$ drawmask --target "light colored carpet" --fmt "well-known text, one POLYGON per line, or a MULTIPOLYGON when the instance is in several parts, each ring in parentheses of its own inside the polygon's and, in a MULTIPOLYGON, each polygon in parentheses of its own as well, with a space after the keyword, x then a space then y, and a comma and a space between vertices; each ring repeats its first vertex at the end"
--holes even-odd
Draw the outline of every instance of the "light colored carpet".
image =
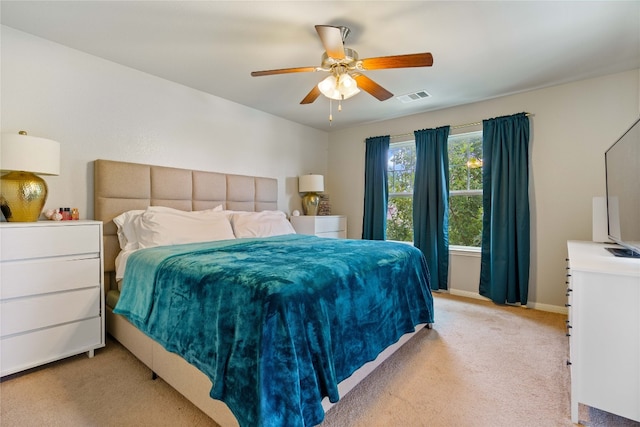
MULTIPOLYGON (((482 301, 442 294, 435 294, 436 322, 434 329, 421 331, 328 412, 322 427, 374 427, 401 426, 405 427, 474 426, 482 427, 571 426, 569 404, 569 371, 566 365, 568 345, 564 327, 566 316, 516 307, 505 307, 482 301)), ((93 360, 81 355, 3 379, 0 385, 0 426, 216 426, 212 421, 160 379, 153 381, 149 370, 118 343, 109 338, 106 348, 97 351, 93 360)), ((580 418, 583 424, 590 426, 638 427, 638 423, 581 405, 580 418)))

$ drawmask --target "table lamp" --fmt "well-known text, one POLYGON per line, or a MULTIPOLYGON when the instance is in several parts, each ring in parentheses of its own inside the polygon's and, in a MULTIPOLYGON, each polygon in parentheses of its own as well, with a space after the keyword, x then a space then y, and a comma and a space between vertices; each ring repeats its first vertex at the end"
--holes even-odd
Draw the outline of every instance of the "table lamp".
POLYGON ((320 198, 320 196, 316 193, 324 191, 324 177, 320 175, 311 174, 307 175, 303 175, 299 177, 299 193, 305 193, 302 199, 302 208, 304 215, 314 216, 317 215, 320 198))
POLYGON ((48 175, 59 175, 60 167, 60 144, 52 140, 30 136, 23 130, 16 134, 8 133, 2 133, 0 143, 0 171, 8 173, 0 177, 0 208, 6 220, 10 222, 36 222, 40 216, 47 198, 47 186, 45 181, 35 174, 48 175))

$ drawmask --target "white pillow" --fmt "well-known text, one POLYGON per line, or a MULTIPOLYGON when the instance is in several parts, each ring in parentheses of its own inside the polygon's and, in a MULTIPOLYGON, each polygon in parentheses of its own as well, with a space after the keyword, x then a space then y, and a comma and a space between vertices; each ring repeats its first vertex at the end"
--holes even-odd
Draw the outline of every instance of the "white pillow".
POLYGON ((121 290, 121 282, 124 276, 125 268, 126 270, 126 265, 128 258, 132 253, 136 252, 136 250, 121 250, 115 259, 115 270, 116 274, 115 279, 118 285, 118 290, 122 291, 121 290))
MULTIPOLYGON (((139 245, 138 230, 140 226, 140 219, 143 213, 147 211, 152 212, 163 212, 186 213, 186 211, 182 211, 172 208, 160 206, 150 206, 145 210, 131 210, 123 213, 112 219, 117 227, 117 234, 121 250, 126 250, 126 251, 139 249, 139 245)), ((222 212, 223 208, 221 204, 212 209, 187 212, 191 214, 207 214, 213 212, 222 212)))
POLYGON ((144 212, 160 212, 180 214, 186 214, 187 216, 194 215, 207 214, 215 212, 223 212, 223 208, 221 204, 215 207, 216 208, 194 211, 186 211, 164 206, 148 206, 144 212))
POLYGON ((242 212, 236 212, 231 213, 231 221, 234 233, 236 238, 259 237, 265 237, 289 234, 295 234, 295 230, 287 219, 286 214, 281 211, 242 212))
POLYGON ((151 206, 144 213, 140 219, 138 231, 139 247, 144 248, 156 246, 233 239, 234 235, 230 222, 225 214, 214 209, 188 212, 165 207, 151 206))
POLYGON ((142 214, 146 211, 143 210, 130 210, 119 215, 112 220, 117 225, 117 234, 121 250, 134 250, 139 248, 137 232, 138 223, 142 214))

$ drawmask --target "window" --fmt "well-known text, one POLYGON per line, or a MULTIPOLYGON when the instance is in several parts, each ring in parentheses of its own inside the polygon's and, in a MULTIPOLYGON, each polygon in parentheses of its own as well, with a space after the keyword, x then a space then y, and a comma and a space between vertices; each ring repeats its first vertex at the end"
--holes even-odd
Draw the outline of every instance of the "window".
POLYGON ((387 240, 407 241, 412 243, 413 239, 413 189, 415 172, 416 156, 415 142, 412 141, 390 144, 389 150, 388 173, 388 192, 389 196, 387 216, 387 240))
MULTIPOLYGON (((449 246, 464 246, 477 247, 481 246, 482 219, 482 131, 455 135, 450 135, 448 141, 450 186, 449 209, 449 246)), ((413 189, 416 154, 414 140, 390 144, 388 165, 389 199, 387 217, 387 240, 413 241, 413 189)))
POLYGON ((449 244, 456 246, 464 246, 477 247, 481 246, 482 226, 482 131, 450 136, 448 140, 449 162, 449 244))

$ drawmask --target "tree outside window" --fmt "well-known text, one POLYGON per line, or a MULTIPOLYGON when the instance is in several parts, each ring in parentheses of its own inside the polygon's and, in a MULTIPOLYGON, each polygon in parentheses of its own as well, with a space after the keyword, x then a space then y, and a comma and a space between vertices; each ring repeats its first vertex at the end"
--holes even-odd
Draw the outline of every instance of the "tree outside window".
MULTIPOLYGON (((449 202, 449 245, 477 247, 481 246, 482 224, 482 131, 448 136, 449 156, 450 193, 449 202)), ((415 172, 415 141, 391 143, 389 150, 388 174, 389 188, 389 197, 387 217, 387 240, 392 240, 413 242, 413 187, 415 172)))

